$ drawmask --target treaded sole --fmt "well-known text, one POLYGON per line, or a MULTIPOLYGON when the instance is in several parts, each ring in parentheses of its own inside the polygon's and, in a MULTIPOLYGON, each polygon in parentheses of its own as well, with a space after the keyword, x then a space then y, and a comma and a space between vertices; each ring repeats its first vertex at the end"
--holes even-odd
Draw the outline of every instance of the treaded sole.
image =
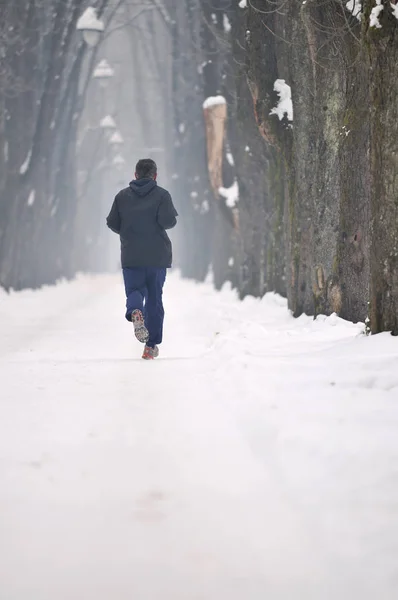
POLYGON ((134 333, 136 338, 139 342, 144 344, 148 341, 149 337, 149 333, 145 325, 143 314, 140 310, 136 310, 132 312, 131 318, 132 316, 132 321, 134 328, 134 333))

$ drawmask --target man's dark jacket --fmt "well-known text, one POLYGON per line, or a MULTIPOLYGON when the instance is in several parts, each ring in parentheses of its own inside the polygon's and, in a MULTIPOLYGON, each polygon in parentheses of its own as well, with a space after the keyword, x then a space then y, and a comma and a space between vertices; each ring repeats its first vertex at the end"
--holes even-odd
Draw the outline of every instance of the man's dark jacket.
POLYGON ((110 229, 120 235, 122 268, 147 267, 169 268, 172 263, 172 247, 171 242, 165 230, 173 228, 176 224, 177 211, 174 206, 169 192, 157 185, 156 181, 149 179, 141 179, 130 183, 129 187, 122 190, 116 196, 106 223, 110 229))

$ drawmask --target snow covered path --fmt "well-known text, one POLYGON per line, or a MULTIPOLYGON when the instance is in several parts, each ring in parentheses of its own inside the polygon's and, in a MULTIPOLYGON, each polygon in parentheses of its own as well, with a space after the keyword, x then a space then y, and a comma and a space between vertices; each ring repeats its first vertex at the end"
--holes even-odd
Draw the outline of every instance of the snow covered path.
POLYGON ((396 598, 398 582, 398 340, 386 334, 369 339, 359 335, 360 328, 334 317, 292 320, 283 300, 271 294, 261 301, 248 298, 240 304, 229 289, 217 294, 209 286, 183 282, 174 273, 168 280, 165 296, 167 321, 161 360, 147 363, 140 359, 141 348, 123 317, 123 290, 118 276, 85 277, 52 288, 0 296, 0 594, 1 600, 391 600, 396 598))

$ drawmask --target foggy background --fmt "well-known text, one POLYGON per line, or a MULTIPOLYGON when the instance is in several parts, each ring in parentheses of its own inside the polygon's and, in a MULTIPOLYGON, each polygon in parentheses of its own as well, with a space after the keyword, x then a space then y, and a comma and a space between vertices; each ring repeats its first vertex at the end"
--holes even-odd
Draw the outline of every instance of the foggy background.
POLYGON ((293 316, 337 313, 347 320, 368 322, 369 332, 398 331, 396 138, 398 62, 396 38, 398 21, 397 4, 332 0, 305 3, 262 0, 98 0, 0 0, 0 286, 6 290, 36 288, 82 272, 113 271, 118 268, 118 242, 105 226, 105 218, 116 192, 133 178, 135 162, 149 156, 159 164, 159 183, 170 190, 179 213, 179 225, 173 233, 175 264, 183 276, 202 281, 210 271, 217 290, 228 280, 242 297, 274 291, 286 297, 293 316))

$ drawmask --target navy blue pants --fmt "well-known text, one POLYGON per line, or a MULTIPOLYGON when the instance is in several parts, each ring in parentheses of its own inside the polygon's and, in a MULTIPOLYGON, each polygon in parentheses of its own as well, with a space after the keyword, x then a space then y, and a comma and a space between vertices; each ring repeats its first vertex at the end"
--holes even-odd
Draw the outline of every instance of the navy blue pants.
POLYGON ((138 267, 136 268, 123 268, 123 273, 126 295, 126 319, 131 322, 131 314, 134 310, 138 309, 142 311, 144 315, 145 323, 149 333, 149 339, 146 345, 153 347, 161 343, 163 334, 164 311, 162 298, 163 288, 166 277, 167 268, 138 267))

